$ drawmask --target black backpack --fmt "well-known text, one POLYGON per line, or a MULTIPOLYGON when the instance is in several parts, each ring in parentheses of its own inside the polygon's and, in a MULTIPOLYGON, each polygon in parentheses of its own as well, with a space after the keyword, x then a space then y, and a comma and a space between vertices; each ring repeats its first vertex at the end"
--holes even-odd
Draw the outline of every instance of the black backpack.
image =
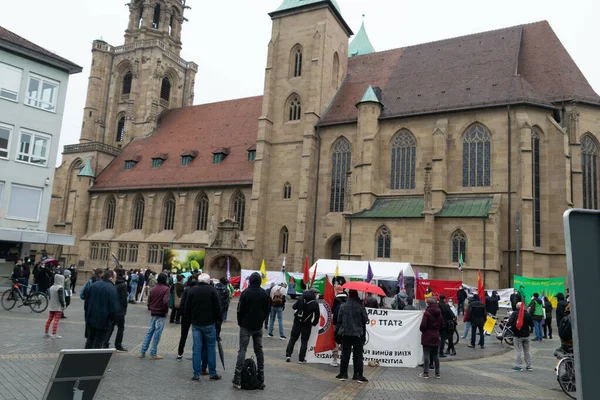
POLYGON ((571 341, 572 339, 572 331, 571 320, 569 316, 566 316, 562 318, 562 319, 559 323, 558 330, 560 339, 564 341, 571 341))
POLYGON ((253 358, 247 358, 244 363, 243 368, 241 374, 241 388, 244 390, 256 390, 260 388, 261 384, 258 377, 258 370, 255 362, 253 358))

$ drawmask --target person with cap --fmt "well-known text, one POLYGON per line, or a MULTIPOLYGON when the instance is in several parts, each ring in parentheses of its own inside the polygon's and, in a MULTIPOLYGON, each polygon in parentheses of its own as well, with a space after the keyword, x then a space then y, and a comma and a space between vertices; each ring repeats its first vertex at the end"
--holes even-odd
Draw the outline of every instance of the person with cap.
POLYGON ((290 362, 291 358, 296 342, 300 337, 301 343, 299 353, 299 363, 303 364, 307 363, 305 359, 312 328, 319 323, 320 315, 320 308, 316 296, 316 289, 312 288, 304 291, 301 297, 296 301, 292 307, 295 311, 294 316, 294 320, 289 342, 286 351, 286 362, 290 362))
POLYGON ((146 353, 150 347, 150 360, 159 360, 165 357, 157 355, 157 348, 161 338, 168 312, 168 307, 170 296, 170 290, 167 284, 168 278, 166 274, 160 273, 158 277, 156 286, 151 289, 148 297, 147 306, 151 314, 150 325, 141 349, 140 358, 145 358, 146 353))
POLYGON ((338 333, 342 338, 342 354, 340 368, 340 372, 335 378, 343 381, 348 379, 348 368, 351 352, 353 355, 353 363, 354 373, 352 379, 360 383, 367 383, 368 381, 363 374, 363 348, 366 341, 366 325, 369 320, 365 307, 356 290, 350 290, 348 299, 340 308, 337 319, 338 326, 338 333))
POLYGON ((483 327, 487 318, 487 315, 485 307, 479 299, 478 295, 474 293, 472 302, 469 304, 467 312, 467 319, 471 324, 471 342, 467 347, 471 348, 475 348, 476 334, 477 330, 479 330, 480 339, 479 342, 479 346, 484 350, 484 336, 483 327))
POLYGON ((192 359, 193 371, 192 381, 199 381, 202 370, 201 370, 203 346, 206 346, 206 351, 209 379, 213 381, 221 380, 221 376, 216 373, 216 351, 217 331, 222 323, 222 311, 218 293, 214 286, 211 285, 210 275, 202 273, 198 278, 198 284, 194 286, 190 289, 185 302, 185 307, 183 312, 185 319, 190 321, 192 329, 193 347, 192 359))

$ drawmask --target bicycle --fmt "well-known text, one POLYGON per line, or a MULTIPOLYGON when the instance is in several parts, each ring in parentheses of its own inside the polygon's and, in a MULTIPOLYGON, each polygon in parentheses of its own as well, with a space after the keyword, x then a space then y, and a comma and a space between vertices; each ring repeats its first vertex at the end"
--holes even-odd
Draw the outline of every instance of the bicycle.
POLYGON ((572 353, 566 353, 562 351, 557 351, 553 354, 560 360, 555 368, 557 376, 558 383, 565 394, 572 399, 576 399, 576 381, 574 359, 572 353))
POLYGON ((28 297, 24 297, 21 291, 20 286, 25 286, 17 282, 14 282, 12 288, 2 293, 1 304, 4 309, 8 311, 12 310, 19 300, 21 304, 17 307, 29 306, 33 313, 42 313, 47 309, 49 302, 48 295, 36 291, 29 293, 28 297))

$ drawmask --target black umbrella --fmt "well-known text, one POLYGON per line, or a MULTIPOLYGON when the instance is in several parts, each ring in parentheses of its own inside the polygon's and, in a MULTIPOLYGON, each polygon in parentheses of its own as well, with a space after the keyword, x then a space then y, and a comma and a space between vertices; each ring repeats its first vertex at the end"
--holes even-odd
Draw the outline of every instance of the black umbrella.
POLYGON ((224 351, 222 345, 221 339, 219 336, 217 339, 218 350, 219 354, 224 370, 225 370, 224 353, 224 351))

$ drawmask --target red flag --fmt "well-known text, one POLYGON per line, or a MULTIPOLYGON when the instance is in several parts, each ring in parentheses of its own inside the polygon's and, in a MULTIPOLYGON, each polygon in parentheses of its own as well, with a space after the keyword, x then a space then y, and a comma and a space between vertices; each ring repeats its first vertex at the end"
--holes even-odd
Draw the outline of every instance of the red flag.
POLYGON ((520 307, 516 325, 516 328, 520 331, 523 325, 524 321, 525 302, 523 300, 521 303, 521 307, 520 307))
POLYGON ((305 285, 308 285, 310 279, 309 270, 309 265, 308 258, 306 255, 305 261, 303 279, 303 281, 305 285))
POLYGON ((316 277, 316 275, 318 264, 315 264, 315 269, 314 269, 312 278, 310 284, 310 288, 312 288, 316 277))
POLYGON ((481 271, 480 269, 478 272, 478 294, 480 298, 480 300, 485 306, 485 292, 482 278, 481 271))
POLYGON ((333 286, 327 276, 324 293, 324 307, 327 312, 326 315, 321 309, 321 319, 319 325, 319 334, 317 338, 314 353, 320 353, 334 349, 336 345, 334 337, 333 316, 333 305, 335 297, 335 294, 333 286))

